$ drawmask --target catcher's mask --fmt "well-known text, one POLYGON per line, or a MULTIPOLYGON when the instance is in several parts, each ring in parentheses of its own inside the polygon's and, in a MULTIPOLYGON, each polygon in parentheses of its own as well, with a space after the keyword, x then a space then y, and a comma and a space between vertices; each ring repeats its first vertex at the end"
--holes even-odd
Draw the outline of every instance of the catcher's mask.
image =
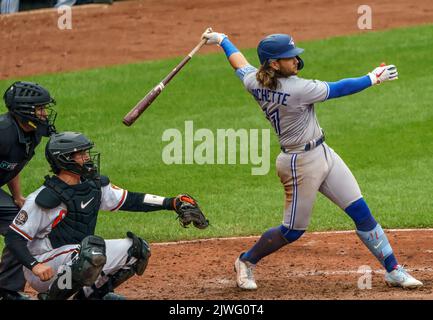
POLYGON ((5 92, 3 96, 6 106, 11 114, 12 114, 20 121, 39 131, 44 136, 48 136, 56 131, 54 125, 57 114, 53 107, 56 103, 48 91, 37 83, 19 81, 12 84, 5 92))
POLYGON ((299 55, 304 52, 304 49, 295 46, 294 41, 292 37, 286 34, 273 34, 268 36, 261 40, 257 48, 257 51, 260 62, 263 65, 268 64, 270 61, 285 58, 291 58, 296 57, 299 63, 298 66, 298 70, 300 70, 304 67, 304 63, 299 55))
POLYGON ((46 146, 45 153, 46 158, 55 174, 58 174, 62 170, 68 171, 76 174, 86 179, 93 179, 99 176, 100 153, 90 150, 94 147, 94 143, 81 133, 73 132, 62 132, 64 133, 53 134, 50 138, 46 146), (74 156, 78 153, 81 153, 83 157, 83 165, 74 160, 74 156))

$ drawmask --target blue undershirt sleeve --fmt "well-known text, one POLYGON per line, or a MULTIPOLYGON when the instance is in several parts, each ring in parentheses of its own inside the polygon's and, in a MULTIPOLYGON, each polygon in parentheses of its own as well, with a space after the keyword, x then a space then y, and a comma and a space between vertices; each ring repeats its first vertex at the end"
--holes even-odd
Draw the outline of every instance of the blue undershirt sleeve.
POLYGON ((356 78, 351 78, 343 79, 339 81, 335 82, 326 82, 329 88, 329 92, 328 97, 324 100, 330 100, 328 99, 336 98, 353 94, 363 90, 373 85, 372 84, 370 77, 367 75, 362 77, 356 78))

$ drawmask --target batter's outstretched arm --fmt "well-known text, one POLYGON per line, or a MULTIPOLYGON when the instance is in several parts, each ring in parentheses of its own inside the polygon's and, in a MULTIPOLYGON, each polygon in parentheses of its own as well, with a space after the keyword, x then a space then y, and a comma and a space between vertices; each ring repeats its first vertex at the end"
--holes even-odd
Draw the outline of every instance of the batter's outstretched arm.
POLYGON ((225 34, 216 32, 205 32, 202 36, 202 38, 208 38, 206 44, 210 45, 213 44, 218 44, 224 51, 229 62, 233 68, 233 69, 237 70, 246 66, 250 64, 245 57, 236 47, 229 39, 225 34))
POLYGON ((353 94, 363 90, 369 87, 374 85, 379 84, 385 81, 390 81, 398 79, 398 73, 397 69, 395 65, 389 65, 381 64, 381 66, 376 68, 371 72, 364 76, 357 78, 351 78, 343 79, 339 81, 335 82, 326 82, 328 89, 328 95, 326 99, 331 99, 353 94))

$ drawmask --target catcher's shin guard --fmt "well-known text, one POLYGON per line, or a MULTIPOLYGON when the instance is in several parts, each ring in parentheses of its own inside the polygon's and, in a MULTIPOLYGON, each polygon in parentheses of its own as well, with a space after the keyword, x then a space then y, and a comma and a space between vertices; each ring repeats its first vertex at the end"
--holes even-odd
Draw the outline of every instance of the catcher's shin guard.
POLYGON ((100 287, 98 288, 94 285, 91 287, 93 291, 88 297, 86 297, 82 288, 74 298, 78 300, 102 300, 108 293, 113 292, 115 288, 119 286, 130 278, 136 273, 132 267, 127 269, 121 269, 115 273, 109 276, 108 281, 100 287))
POLYGON ((96 280, 100 274, 106 262, 106 253, 105 242, 103 238, 96 236, 88 236, 82 240, 80 252, 77 258, 73 262, 70 267, 70 272, 71 278, 68 286, 68 278, 65 285, 65 274, 69 271, 66 269, 60 274, 57 277, 51 285, 49 291, 45 294, 40 295, 40 298, 44 300, 66 300, 81 289, 84 286, 91 286, 96 280))
POLYGON ((128 251, 128 257, 126 263, 127 265, 132 257, 136 258, 137 260, 133 265, 127 266, 108 276, 109 278, 105 284, 98 288, 94 285, 92 286, 93 292, 86 298, 82 290, 76 297, 76 299, 103 299, 105 295, 109 293, 136 274, 141 275, 143 274, 147 266, 149 257, 151 256, 150 247, 146 241, 138 237, 132 232, 128 231, 127 236, 132 239, 132 244, 128 251))
POLYGON ((129 257, 127 263, 132 256, 138 260, 134 263, 134 268, 137 275, 142 275, 144 272, 148 264, 148 261, 151 255, 150 247, 148 243, 144 240, 138 237, 132 232, 128 231, 127 236, 132 239, 132 246, 129 248, 128 253, 129 257))

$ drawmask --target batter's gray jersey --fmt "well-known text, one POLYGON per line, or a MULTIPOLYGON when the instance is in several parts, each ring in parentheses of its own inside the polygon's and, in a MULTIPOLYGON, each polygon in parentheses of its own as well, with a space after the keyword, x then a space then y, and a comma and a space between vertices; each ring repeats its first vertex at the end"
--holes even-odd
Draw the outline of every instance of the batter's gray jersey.
POLYGON ((329 87, 326 82, 315 80, 310 80, 304 79, 294 76, 279 79, 280 85, 276 90, 271 90, 260 85, 256 78, 257 68, 248 65, 237 70, 236 73, 242 81, 248 92, 252 94, 261 107, 267 118, 271 123, 277 133, 281 147, 290 149, 298 147, 320 137, 322 132, 315 114, 314 103, 325 101, 329 94, 329 87))
POLYGON ((329 94, 329 87, 327 83, 316 80, 308 80, 293 76, 280 79, 280 85, 275 91, 262 87, 256 79, 257 69, 249 65, 236 71, 248 91, 252 94, 275 129, 282 147, 289 150, 282 151, 277 158, 276 166, 277 172, 284 187, 286 196, 283 223, 287 228, 295 230, 306 230, 310 221, 313 206, 318 190, 344 210, 350 204, 362 197, 360 189, 355 178, 341 158, 330 148, 324 143, 307 151, 302 148, 312 140, 316 140, 322 135, 322 131, 318 123, 314 109, 314 103, 325 101, 329 94), (302 146, 300 153, 297 149, 302 146))

